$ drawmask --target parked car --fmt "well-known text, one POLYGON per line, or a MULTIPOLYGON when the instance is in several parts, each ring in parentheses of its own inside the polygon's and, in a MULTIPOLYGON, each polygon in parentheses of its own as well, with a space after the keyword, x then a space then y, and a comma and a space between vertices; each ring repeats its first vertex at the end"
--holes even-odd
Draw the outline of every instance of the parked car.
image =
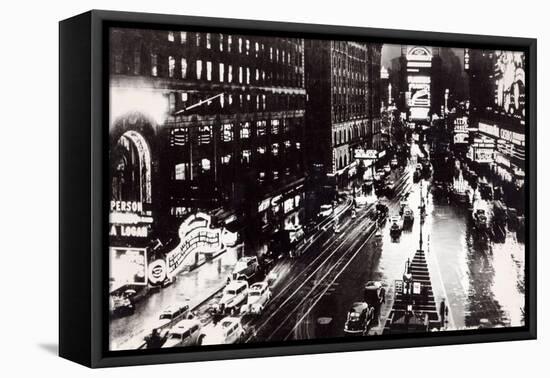
POLYGON ((197 319, 184 319, 179 322, 171 329, 165 342, 162 346, 162 348, 180 347, 187 346, 193 346, 199 344, 199 340, 201 333, 201 322, 197 319))
POLYGON ((239 342, 243 340, 245 332, 242 326, 240 318, 232 317, 226 317, 213 327, 209 329, 207 333, 205 333, 201 339, 201 345, 208 345, 231 344, 239 342))
POLYGON ((237 313, 242 305, 247 299, 248 291, 248 285, 247 281, 240 280, 231 281, 224 289, 222 296, 217 304, 214 305, 211 310, 215 314, 224 314, 228 313, 233 315, 237 313))
POLYGON ((351 308, 348 312, 346 322, 344 328, 344 333, 353 335, 355 334, 366 335, 370 326, 373 322, 375 315, 374 307, 365 302, 354 302, 351 308))
POLYGON ((229 278, 228 277, 228 282, 234 280, 249 280, 258 273, 259 267, 258 259, 254 255, 249 257, 243 257, 239 259, 235 265, 231 274, 229 278))
POLYGON ((364 301, 375 308, 379 306, 383 303, 385 303, 385 289, 380 281, 368 281, 365 285, 364 289, 363 296, 364 301))
POLYGON ((241 314, 248 314, 257 315, 261 314, 269 301, 271 297, 271 291, 267 282, 259 282, 250 286, 248 293, 247 302, 241 308, 241 314))

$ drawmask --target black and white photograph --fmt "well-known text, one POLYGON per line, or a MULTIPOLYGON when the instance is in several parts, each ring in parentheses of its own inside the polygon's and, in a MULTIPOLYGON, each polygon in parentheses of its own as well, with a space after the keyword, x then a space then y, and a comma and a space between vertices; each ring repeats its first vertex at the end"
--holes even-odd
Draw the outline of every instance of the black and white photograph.
POLYGON ((196 347, 227 344, 266 344, 310 340, 368 340, 386 336, 525 327, 526 319, 526 133, 530 126, 526 121, 526 56, 522 51, 427 45, 267 36, 200 30, 161 30, 112 27, 108 33, 108 184, 109 188, 108 253, 109 273, 108 339, 109 351, 196 347))

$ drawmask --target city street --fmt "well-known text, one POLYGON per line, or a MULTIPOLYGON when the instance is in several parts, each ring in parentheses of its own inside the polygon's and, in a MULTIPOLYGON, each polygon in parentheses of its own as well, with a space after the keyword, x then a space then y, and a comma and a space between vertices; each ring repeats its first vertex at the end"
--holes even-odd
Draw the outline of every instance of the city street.
POLYGON ((111 98, 109 250, 110 350, 117 350, 334 338, 524 326, 526 313, 525 272, 525 57, 522 52, 240 35, 194 31, 132 31, 114 28, 111 34, 110 94, 111 98))

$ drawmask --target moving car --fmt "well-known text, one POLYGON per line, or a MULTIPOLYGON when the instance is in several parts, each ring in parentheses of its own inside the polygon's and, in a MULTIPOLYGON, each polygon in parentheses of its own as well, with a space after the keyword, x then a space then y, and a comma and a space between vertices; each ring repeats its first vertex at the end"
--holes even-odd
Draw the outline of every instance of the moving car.
POLYGON ((402 230, 401 219, 399 216, 393 216, 391 217, 390 218, 390 235, 394 238, 398 237, 401 233, 402 230))
POLYGON ((251 256, 249 257, 243 257, 239 259, 235 265, 230 277, 228 278, 228 282, 232 280, 249 280, 258 273, 259 267, 258 258, 255 256, 251 256))
POLYGON ((249 290, 246 304, 241 307, 241 314, 247 314, 258 315, 262 313, 264 309, 271 297, 271 293, 268 282, 259 282, 250 286, 249 290))
POLYGON ((190 346, 199 345, 199 338, 201 334, 201 322, 197 319, 184 319, 179 322, 170 330, 167 338, 162 347, 163 348, 190 346))
POLYGON ((248 285, 247 281, 237 280, 232 281, 224 288, 222 296, 217 304, 214 305, 211 310, 215 314, 227 314, 225 313, 236 314, 239 310, 243 303, 247 300, 248 290, 248 285))
POLYGON ((365 302, 354 302, 351 308, 348 312, 346 322, 344 328, 344 333, 352 335, 366 335, 370 326, 372 325, 375 316, 375 312, 374 308, 365 302))
POLYGON ((213 327, 209 329, 201 338, 201 345, 233 344, 243 340, 245 332, 242 326, 240 318, 230 317, 226 317, 213 327))
POLYGON ((408 206, 406 206, 403 210, 403 225, 412 225, 412 224, 414 221, 414 214, 412 209, 408 206))
POLYGON ((333 212, 333 208, 332 205, 328 204, 324 204, 326 205, 321 205, 319 215, 321 217, 326 217, 330 216, 333 212))
POLYGON ((184 304, 182 305, 172 305, 168 307, 160 314, 159 319, 159 323, 157 326, 168 323, 180 317, 187 315, 189 310, 189 304, 184 304))

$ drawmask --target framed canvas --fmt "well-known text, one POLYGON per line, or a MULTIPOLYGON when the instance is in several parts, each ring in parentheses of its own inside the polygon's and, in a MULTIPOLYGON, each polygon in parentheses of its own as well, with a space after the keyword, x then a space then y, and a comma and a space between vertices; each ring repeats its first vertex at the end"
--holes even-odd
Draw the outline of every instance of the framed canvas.
POLYGON ((528 339, 536 338, 536 40, 532 39, 103 11, 93 11, 60 22, 60 356, 91 367, 145 364, 528 339))

